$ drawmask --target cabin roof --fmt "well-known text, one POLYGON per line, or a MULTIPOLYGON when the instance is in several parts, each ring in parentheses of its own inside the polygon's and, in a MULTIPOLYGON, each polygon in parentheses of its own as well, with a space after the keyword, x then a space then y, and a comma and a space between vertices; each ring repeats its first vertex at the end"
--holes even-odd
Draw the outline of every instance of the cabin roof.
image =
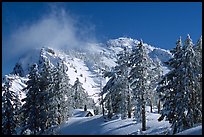
POLYGON ((73 114, 74 117, 83 117, 87 116, 88 113, 91 113, 93 116, 94 114, 92 109, 87 109, 87 111, 84 111, 84 109, 74 109, 72 114, 73 114))

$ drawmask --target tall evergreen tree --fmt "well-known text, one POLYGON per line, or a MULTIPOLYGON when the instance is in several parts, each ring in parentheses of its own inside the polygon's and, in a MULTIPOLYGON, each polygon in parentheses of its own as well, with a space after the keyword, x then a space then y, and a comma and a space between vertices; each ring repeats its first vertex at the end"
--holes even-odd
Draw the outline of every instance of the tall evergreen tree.
POLYGON ((29 79, 27 82, 27 87, 23 90, 27 90, 26 97, 21 101, 25 101, 25 103, 23 106, 24 121, 22 126, 24 127, 24 130, 29 129, 32 135, 33 134, 37 134, 40 130, 40 124, 41 122, 39 118, 39 110, 40 106, 39 102, 43 101, 38 96, 41 91, 40 92, 39 79, 40 76, 38 72, 37 64, 34 64, 31 68, 31 70, 29 74, 29 79))
POLYGON ((195 115, 200 115, 202 118, 202 114, 200 109, 195 102, 199 102, 198 92, 196 90, 197 83, 198 83, 196 66, 197 66, 195 53, 193 49, 193 44, 191 39, 189 35, 188 35, 184 45, 182 48, 182 45, 181 38, 178 40, 176 48, 170 51, 174 54, 173 58, 168 61, 167 64, 172 68, 170 72, 166 75, 165 75, 160 83, 159 82, 160 86, 157 91, 161 93, 161 98, 164 103, 161 118, 160 116, 159 121, 166 117, 169 122, 172 123, 172 133, 174 134, 194 126, 194 124, 201 122, 200 119, 195 115))
POLYGON ((178 81, 174 81, 175 77, 176 77, 176 73, 175 73, 177 68, 178 68, 181 63, 180 61, 181 59, 182 48, 182 44, 181 37, 180 37, 176 44, 176 47, 169 51, 172 53, 173 57, 167 62, 165 62, 169 67, 171 70, 170 72, 165 75, 159 83, 159 86, 157 87, 157 91, 159 95, 161 100, 164 104, 163 105, 163 109, 161 113, 161 118, 160 116, 159 121, 162 120, 165 115, 171 124, 173 119, 174 115, 173 113, 176 105, 176 103, 173 99, 176 93, 175 93, 177 85, 178 87, 180 86, 178 81), (165 112, 169 112, 168 114, 165 112), (168 111, 169 110, 171 111, 168 111))
MULTIPOLYGON (((156 76, 154 78, 153 76, 152 86, 154 87, 152 87, 154 91, 153 94, 151 94, 152 99, 153 97, 153 101, 150 101, 155 103, 151 106, 154 106, 154 104, 157 104, 158 113, 160 113, 161 107, 161 103, 158 92, 156 90, 158 86, 158 84, 162 79, 163 74, 164 76, 163 71, 161 64, 161 61, 160 61, 157 59, 155 63, 155 67, 157 68, 154 68, 154 70, 152 74, 156 76)), ((151 111, 152 113, 152 110, 151 111)))
POLYGON ((118 65, 116 67, 117 72, 119 81, 119 83, 121 86, 121 118, 123 119, 127 117, 127 113, 128 114, 128 118, 132 117, 131 116, 132 103, 131 101, 132 95, 130 90, 128 78, 130 70, 129 66, 130 52, 131 51, 128 51, 127 47, 124 47, 123 51, 117 55, 118 57, 117 61, 116 62, 118 65))
POLYGON ((151 60, 148 55, 142 41, 140 41, 139 45, 138 43, 138 48, 133 49, 133 50, 130 56, 130 63, 131 71, 130 69, 129 79, 130 85, 132 89, 134 102, 135 103, 134 108, 135 106, 135 117, 137 121, 142 122, 142 129, 143 131, 146 130, 146 120, 145 109, 148 92, 149 88, 150 80, 149 72, 150 73, 152 68, 151 64, 151 60))
POLYGON ((111 78, 109 80, 104 87, 102 93, 101 91, 102 96, 103 94, 107 94, 106 95, 104 99, 104 102, 106 102, 106 107, 108 111, 108 115, 110 118, 113 114, 114 113, 119 113, 121 114, 121 118, 124 119, 127 117, 127 113, 129 118, 131 117, 131 111, 132 107, 131 98, 131 91, 130 91, 128 78, 129 72, 129 68, 128 64, 129 60, 129 52, 125 46, 123 50, 118 54, 117 55, 117 62, 116 60, 117 65, 110 71, 104 73, 104 77, 107 77, 111 78))
POLYGON ((156 88, 158 84, 158 83, 161 79, 161 77, 163 73, 162 67, 161 65, 161 61, 157 58, 154 62, 150 60, 152 70, 151 68, 151 72, 148 73, 150 81, 148 93, 148 97, 147 100, 150 106, 150 112, 153 112, 153 105, 154 107, 156 103, 158 103, 157 106, 159 103, 158 98, 159 98, 157 93, 156 92, 156 88))
POLYGON ((87 104, 88 94, 87 92, 86 94, 84 87, 83 89, 82 84, 79 80, 79 78, 77 78, 73 86, 72 85, 72 90, 75 92, 73 92, 74 106, 73 104, 74 108, 85 108, 83 107, 87 104))
POLYGON ((39 118, 41 122, 40 128, 41 130, 40 134, 42 134, 42 133, 53 125, 53 120, 56 120, 52 117, 56 115, 53 114, 53 109, 54 109, 52 100, 54 95, 53 94, 52 89, 53 91, 53 76, 52 71, 53 73, 53 67, 54 67, 47 58, 44 54, 44 48, 42 48, 41 51, 39 62, 40 66, 38 67, 40 68, 39 73, 39 90, 41 91, 39 94, 39 98, 42 100, 38 103, 40 104, 39 111, 39 118))
POLYGON ((2 134, 7 135, 13 135, 17 134, 16 130, 19 126, 20 121, 19 120, 19 115, 18 117, 19 109, 20 105, 21 105, 18 97, 15 93, 15 92, 10 89, 11 88, 11 84, 12 80, 7 77, 6 76, 5 82, 2 86, 2 94, 3 92, 2 99, 2 134))
MULTIPOLYGON (((201 110, 202 113, 202 35, 199 40, 197 42, 195 46, 193 47, 195 52, 195 56, 196 68, 196 77, 198 82, 195 84, 197 84, 195 88, 197 89, 195 89, 197 92, 196 98, 198 98, 198 101, 196 101, 197 105, 195 106, 198 106, 199 110, 201 110)), ((199 117, 201 121, 202 119, 202 114, 201 116, 200 113, 198 119, 199 117)))
POLYGON ((117 82, 117 75, 115 71, 113 70, 109 72, 105 72, 104 75, 104 77, 108 77, 110 78, 109 80, 103 88, 103 91, 99 94, 103 95, 106 94, 104 99, 102 103, 106 102, 105 103, 105 105, 108 111, 108 117, 111 118, 113 114, 114 113, 118 113, 119 111, 119 105, 117 105, 118 103, 114 101, 116 100, 121 97, 120 96, 117 92, 118 91, 119 91, 117 86, 119 86, 119 84, 117 82))
POLYGON ((64 61, 60 61, 55 69, 54 68, 53 75, 53 94, 54 95, 52 101, 53 99, 53 104, 55 104, 56 110, 55 110, 57 117, 57 124, 59 124, 66 121, 68 117, 69 113, 69 112, 71 109, 71 104, 70 106, 71 100, 71 85, 69 84, 69 80, 70 80, 67 74, 65 73, 68 71, 68 67, 65 65, 64 61))
POLYGON ((29 79, 27 82, 27 87, 23 90, 27 90, 26 98, 22 100, 26 102, 23 106, 24 122, 23 126, 24 130, 28 129, 32 132, 29 134, 41 134, 50 127, 52 126, 53 119, 53 115, 52 110, 53 110, 52 101, 53 95, 51 91, 52 91, 52 77, 51 73, 52 69, 51 65, 48 59, 41 55, 41 57, 40 55, 41 61, 40 65, 41 65, 40 70, 38 70, 38 66, 39 65, 35 64, 31 67, 29 75, 29 79), (34 123, 31 122, 35 121, 34 122, 34 123))
POLYGON ((197 59, 196 53, 193 48, 193 43, 190 37, 190 35, 188 35, 186 40, 185 43, 184 50, 184 54, 182 58, 182 62, 181 67, 184 72, 183 71, 183 75, 181 75, 182 81, 183 79, 182 84, 184 87, 184 94, 186 94, 186 99, 184 100, 186 103, 186 110, 187 114, 185 115, 187 122, 187 124, 183 126, 183 127, 181 130, 195 126, 193 125, 202 122, 202 106, 198 105, 201 104, 202 104, 202 100, 200 100, 200 96, 202 91, 200 92, 197 87, 200 87, 200 79, 198 74, 200 73, 199 69, 197 68, 201 67, 199 62, 201 62, 201 58, 200 59, 200 61, 197 61, 199 58, 197 59))

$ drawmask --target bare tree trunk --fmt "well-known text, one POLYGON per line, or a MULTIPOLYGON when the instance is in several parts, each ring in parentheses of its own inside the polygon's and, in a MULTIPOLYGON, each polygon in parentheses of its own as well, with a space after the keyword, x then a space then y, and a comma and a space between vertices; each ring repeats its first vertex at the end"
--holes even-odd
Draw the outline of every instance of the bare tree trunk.
POLYGON ((152 108, 153 110, 152 98, 150 101, 150 110, 151 114, 153 112, 152 108))
POLYGON ((145 103, 143 95, 142 96, 142 131, 145 131, 146 129, 146 122, 145 109, 145 103))
POLYGON ((158 114, 160 114, 161 107, 160 100, 161 99, 159 99, 157 107, 158 107, 158 114))
POLYGON ((87 107, 88 106, 84 105, 84 111, 87 111, 87 107))
POLYGON ((146 129, 146 122, 145 109, 145 105, 143 103, 142 110, 142 131, 145 131, 146 129))
POLYGON ((102 111, 104 117, 105 114, 103 104, 102 105, 102 111))
MULTIPOLYGON (((104 104, 103 99, 103 95, 101 95, 102 107, 102 112, 104 117, 105 113, 104 115, 105 111, 104 113, 105 109, 104 111, 104 106, 103 102, 104 104)), ((102 92, 102 76, 100 76, 100 92, 102 92)), ((101 71, 99 68, 99 73, 100 75, 101 71)))
POLYGON ((128 94, 128 107, 127 105, 128 109, 128 118, 131 118, 131 109, 130 100, 130 96, 128 94))
POLYGON ((103 99, 103 95, 102 97, 102 109, 103 117, 105 115, 104 112, 104 108, 103 99))
POLYGON ((128 118, 131 118, 131 112, 129 110, 128 114, 128 118))

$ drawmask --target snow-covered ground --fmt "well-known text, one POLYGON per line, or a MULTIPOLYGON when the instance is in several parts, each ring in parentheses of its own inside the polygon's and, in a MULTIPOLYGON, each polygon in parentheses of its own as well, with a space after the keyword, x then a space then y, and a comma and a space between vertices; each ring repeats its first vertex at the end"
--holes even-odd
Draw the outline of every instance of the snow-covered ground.
POLYGON ((167 122, 169 121, 164 121, 158 122, 159 114, 147 112, 146 115, 148 116, 146 117, 147 123, 147 130, 145 131, 141 131, 141 123, 137 123, 133 118, 127 119, 122 120, 120 117, 114 117, 110 120, 106 119, 101 115, 97 115, 90 117, 72 117, 65 123, 61 125, 56 129, 55 134, 64 135, 140 135, 138 134, 147 135, 163 135, 167 133, 171 125, 167 122))
POLYGON ((181 132, 175 135, 202 135, 202 125, 200 125, 195 127, 194 127, 181 132))
MULTIPOLYGON (((147 130, 145 131, 141 131, 141 123, 137 123, 133 118, 125 119, 123 120, 119 117, 114 116, 111 120, 109 120, 101 115, 97 115, 90 117, 71 117, 67 122, 62 124, 54 130, 54 134, 61 135, 167 135, 170 131, 171 130, 169 122, 164 120, 160 122, 159 123, 157 119, 160 117, 160 114, 156 114, 157 110, 153 110, 153 114, 148 111, 149 110, 149 106, 147 106, 146 111, 147 109, 146 116, 146 120, 147 130)), ((184 131, 177 134, 178 135, 202 135, 202 125, 200 124, 193 128, 184 131)))

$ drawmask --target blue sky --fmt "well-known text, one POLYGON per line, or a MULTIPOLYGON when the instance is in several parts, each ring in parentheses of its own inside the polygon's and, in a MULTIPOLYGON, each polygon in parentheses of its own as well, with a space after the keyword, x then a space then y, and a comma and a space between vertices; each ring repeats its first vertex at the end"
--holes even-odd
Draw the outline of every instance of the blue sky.
POLYGON ((104 42, 110 39, 121 37, 130 37, 136 39, 143 39, 144 42, 160 48, 168 49, 172 49, 175 45, 176 40, 182 35, 183 41, 189 33, 194 43, 197 41, 202 33, 202 2, 122 2, 55 2, 57 3, 49 2, 7 2, 9 3, 3 2, 2 7, 2 75, 8 74, 13 68, 15 64, 24 53, 30 49, 42 46, 43 44, 62 45, 56 48, 64 48, 64 44, 68 41, 72 42, 74 46, 79 45, 78 41, 93 42, 104 42), (67 36, 63 38, 56 38, 58 35, 67 36))

